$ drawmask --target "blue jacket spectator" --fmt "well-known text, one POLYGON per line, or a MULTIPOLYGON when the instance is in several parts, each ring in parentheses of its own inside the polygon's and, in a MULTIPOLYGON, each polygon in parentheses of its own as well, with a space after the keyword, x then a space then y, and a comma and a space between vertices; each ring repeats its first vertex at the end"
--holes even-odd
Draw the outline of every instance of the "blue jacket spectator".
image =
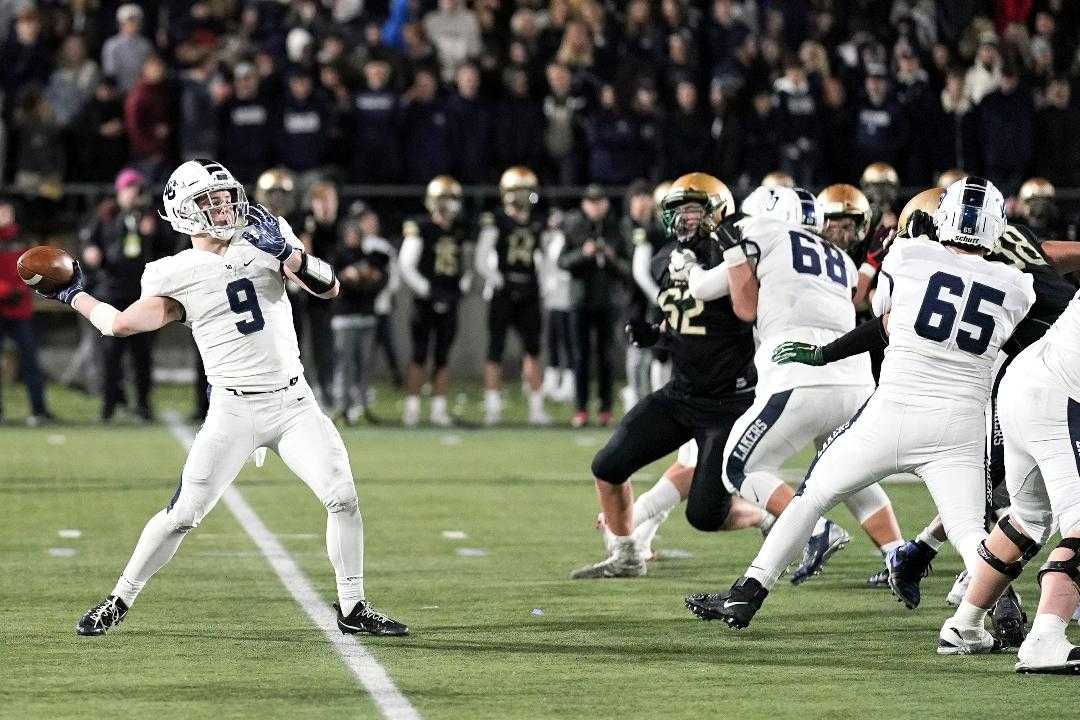
POLYGON ((221 108, 220 150, 222 161, 242 183, 253 183, 261 172, 277 163, 272 151, 275 125, 273 106, 260 91, 259 80, 254 68, 245 62, 235 68, 235 84, 234 97, 221 108))
POLYGON ((999 88, 985 96, 976 109, 976 131, 980 154, 979 160, 982 174, 996 184, 1007 194, 1017 192, 1021 183, 1028 176, 1034 156, 1035 107, 1030 91, 1020 85, 1017 68, 1005 64, 999 88))
POLYGON ((398 94, 389 86, 391 69, 389 63, 383 60, 372 60, 365 64, 363 70, 366 87, 354 95, 352 113, 352 129, 349 178, 353 181, 363 183, 393 183, 401 180, 402 168, 402 149, 399 133, 400 108, 398 94))
POLYGON ((890 97, 887 77, 874 69, 865 79, 865 99, 855 107, 853 115, 854 131, 852 147, 853 169, 863 168, 874 162, 882 161, 894 166, 898 164, 900 152, 906 142, 907 130, 905 119, 899 104, 890 97))
POLYGON ((277 127, 276 138, 277 157, 282 165, 300 174, 324 166, 331 131, 327 107, 314 92, 313 78, 301 69, 293 69, 288 75, 286 92, 277 127))
POLYGON ((463 184, 481 184, 491 182, 497 169, 493 164, 494 116, 490 103, 480 96, 480 73, 474 64, 467 63, 458 67, 455 73, 456 91, 447 99, 447 111, 450 118, 455 154, 453 175, 463 184))
POLYGON ((427 68, 416 71, 413 85, 406 94, 407 104, 402 113, 401 125, 403 136, 405 171, 404 179, 409 183, 423 184, 435 176, 451 173, 454 157, 451 128, 444 101, 437 94, 437 82, 433 72, 427 68))

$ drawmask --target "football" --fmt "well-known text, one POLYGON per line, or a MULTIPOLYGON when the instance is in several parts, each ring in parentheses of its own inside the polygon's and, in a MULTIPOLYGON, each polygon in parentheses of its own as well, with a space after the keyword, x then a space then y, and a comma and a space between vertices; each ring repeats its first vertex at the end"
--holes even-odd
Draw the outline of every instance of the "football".
POLYGON ((52 292, 62 288, 71 282, 74 272, 74 261, 71 255, 62 249, 49 246, 38 246, 25 251, 17 261, 19 275, 26 284, 37 290, 52 292))

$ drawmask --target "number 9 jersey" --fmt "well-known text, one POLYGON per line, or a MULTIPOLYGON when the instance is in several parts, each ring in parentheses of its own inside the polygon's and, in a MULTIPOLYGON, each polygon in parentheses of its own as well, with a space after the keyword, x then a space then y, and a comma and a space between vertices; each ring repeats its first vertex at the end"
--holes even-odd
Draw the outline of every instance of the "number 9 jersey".
POLYGON ((879 381, 879 391, 911 401, 952 399, 969 400, 984 406, 990 397, 992 371, 997 354, 1035 302, 1032 276, 1011 266, 969 254, 961 254, 921 236, 913 239, 897 238, 884 261, 873 304, 875 315, 888 314, 889 343, 879 381))
POLYGON ((759 284, 756 326, 759 345, 756 356, 759 396, 797 387, 833 385, 873 387, 869 356, 863 354, 821 367, 793 364, 778 365, 771 360, 775 347, 785 341, 796 340, 822 346, 855 328, 856 321, 855 308, 852 299, 858 276, 854 262, 849 256, 807 228, 768 217, 748 217, 738 223, 748 256, 756 262, 756 274, 759 284))
MULTIPOLYGON (((252 391, 274 389, 289 385, 290 379, 303 375, 290 302, 286 291, 281 262, 236 236, 222 255, 192 248, 147 264, 142 277, 142 296, 168 296, 183 305, 185 315, 183 323, 190 327, 202 358, 210 385, 252 391)), ((297 249, 302 245, 284 219, 279 218, 284 236, 297 249)))

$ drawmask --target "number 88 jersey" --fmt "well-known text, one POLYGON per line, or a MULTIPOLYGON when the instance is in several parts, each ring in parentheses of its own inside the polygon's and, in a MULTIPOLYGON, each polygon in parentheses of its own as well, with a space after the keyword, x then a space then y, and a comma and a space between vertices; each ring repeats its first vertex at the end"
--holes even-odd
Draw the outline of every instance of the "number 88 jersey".
POLYGON ((957 253, 924 237, 896 239, 883 264, 873 304, 875 314, 889 313, 888 327, 889 339, 879 381, 879 390, 911 402, 925 401, 937 403, 951 398, 985 404, 990 397, 992 368, 1002 346, 1012 335, 1035 301, 1032 276, 1004 263, 989 261, 977 255, 957 253))
MULTIPOLYGON (((204 364, 210 385, 254 391, 281 388, 303 373, 289 299, 280 261, 236 236, 222 255, 191 248, 146 265, 142 279, 142 296, 160 296, 173 298, 183 306, 185 314, 183 322, 190 327, 204 364)), ((285 237, 297 248, 300 242, 284 220, 280 220, 285 237)))
POLYGON ((822 385, 873 385, 869 357, 864 354, 822 367, 812 367, 795 364, 777 365, 771 361, 773 351, 780 342, 796 340, 818 345, 826 344, 855 328, 856 318, 852 297, 857 281, 856 266, 850 257, 809 229, 768 217, 749 217, 738 222, 748 255, 756 264, 756 274, 759 284, 756 326, 759 342, 756 359, 759 393, 772 393, 795 387, 822 385))

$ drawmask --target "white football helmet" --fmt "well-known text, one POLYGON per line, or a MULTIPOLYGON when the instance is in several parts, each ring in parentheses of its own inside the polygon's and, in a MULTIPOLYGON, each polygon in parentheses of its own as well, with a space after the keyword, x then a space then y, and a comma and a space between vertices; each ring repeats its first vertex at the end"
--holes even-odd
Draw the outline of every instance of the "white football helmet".
POLYGON ((163 191, 164 212, 160 216, 170 223, 175 231, 189 235, 209 235, 220 240, 229 240, 240 229, 246 226, 249 207, 245 189, 224 166, 213 160, 197 159, 182 163, 170 176, 163 191), (226 201, 214 196, 221 191, 227 191, 230 198, 226 201))
POLYGON ((741 208, 742 213, 750 217, 768 217, 790 224, 802 226, 815 231, 820 231, 824 223, 824 210, 812 193, 801 188, 790 188, 779 186, 768 187, 762 186, 755 189, 743 202, 741 208))
POLYGON ((989 252, 995 249, 997 241, 1006 226, 1005 204, 1003 194, 986 178, 967 176, 949 185, 943 194, 933 217, 939 241, 971 248, 980 248, 989 252))

